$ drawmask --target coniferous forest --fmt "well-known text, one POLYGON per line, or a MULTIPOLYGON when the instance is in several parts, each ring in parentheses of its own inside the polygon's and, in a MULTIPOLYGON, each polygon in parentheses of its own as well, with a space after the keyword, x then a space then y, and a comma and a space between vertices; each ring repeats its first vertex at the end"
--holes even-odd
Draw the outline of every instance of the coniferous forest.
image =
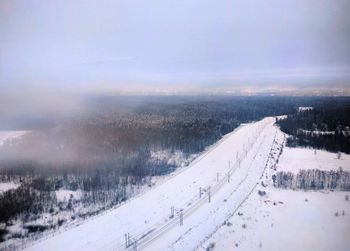
POLYGON ((296 147, 296 146, 307 147, 312 147, 318 149, 323 149, 334 152, 341 152, 350 153, 350 103, 348 98, 328 98, 315 100, 313 105, 306 109, 290 115, 285 119, 276 120, 282 131, 283 131, 289 135, 287 142, 287 146, 296 147))

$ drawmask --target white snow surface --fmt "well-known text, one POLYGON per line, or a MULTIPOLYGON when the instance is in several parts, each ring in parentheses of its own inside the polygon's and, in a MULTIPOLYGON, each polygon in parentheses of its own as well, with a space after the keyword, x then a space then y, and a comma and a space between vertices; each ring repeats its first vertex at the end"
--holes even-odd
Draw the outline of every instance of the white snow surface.
MULTIPOLYGON (((88 221, 78 226, 27 246, 27 250, 125 250, 125 243, 124 234, 130 233, 132 243, 137 239, 137 248, 144 250, 192 250, 200 245, 204 237, 210 235, 221 226, 224 221, 231 215, 235 208, 242 204, 252 192, 264 171, 278 129, 274 126, 275 118, 266 118, 258 122, 243 125, 233 132, 228 134, 220 141, 192 162, 189 166, 174 174, 168 180, 145 193, 139 195, 120 206, 88 221), (183 209, 183 226, 179 225, 180 219, 179 213, 183 209), (175 208, 175 218, 170 218, 171 207, 175 208), (199 191, 201 186, 203 193, 200 198, 199 191), (209 204, 209 185, 211 202, 209 204)), ((135 247, 130 245, 129 250, 135 247)))
POLYGON ((334 135, 335 133, 335 131, 326 131, 316 130, 310 131, 312 130, 308 130, 300 129, 299 127, 298 132, 300 132, 309 134, 318 135, 334 135))
POLYGON ((341 153, 339 160, 337 153, 332 153, 327 151, 321 150, 317 150, 306 148, 295 148, 285 147, 282 154, 276 169, 280 171, 289 171, 293 173, 298 173, 301 169, 305 170, 310 169, 317 169, 326 171, 331 170, 337 171, 340 167, 345 171, 350 171, 350 155, 341 153))
POLYGON ((249 251, 253 250, 270 251, 306 251, 310 250, 327 251, 349 251, 350 239, 350 201, 344 201, 347 193, 350 197, 350 192, 309 192, 285 190, 267 189, 267 196, 262 197, 258 195, 256 190, 252 195, 242 206, 234 216, 227 220, 227 224, 223 226, 208 240, 197 250, 205 250, 213 242, 215 246, 213 250, 232 250, 249 251), (339 216, 334 216, 338 212, 339 216))
POLYGON ((14 139, 19 138, 26 134, 28 132, 26 131, 0 131, 0 146, 1 146, 7 141, 14 139))
POLYGON ((13 182, 0 182, 0 194, 9 190, 15 189, 20 185, 13 182))
POLYGON ((80 199, 82 196, 82 191, 79 190, 75 191, 63 189, 59 189, 61 190, 55 191, 57 200, 62 202, 64 201, 68 201, 71 197, 76 200, 80 199))
POLYGON ((156 151, 152 151, 151 154, 151 159, 156 162, 159 161, 164 161, 168 163, 166 164, 173 165, 174 165, 178 167, 184 167, 187 165, 195 158, 196 154, 192 154, 191 156, 187 157, 185 155, 182 151, 173 151, 173 152, 169 150, 160 150, 156 151))
POLYGON ((324 151, 310 149, 285 147, 285 135, 278 129, 267 166, 262 178, 250 197, 239 207, 233 208, 232 216, 227 218, 225 223, 213 233, 202 241, 196 250, 237 250, 248 251, 252 250, 273 251, 283 250, 288 251, 306 251, 310 250, 331 251, 335 250, 344 251, 349 250, 350 242, 350 200, 346 200, 346 196, 350 197, 350 192, 334 191, 297 191, 277 189, 273 187, 271 176, 277 171, 289 171, 296 173, 301 169, 337 170, 341 165, 344 170, 349 170, 350 164, 349 155, 342 154, 339 160, 336 154, 324 151), (259 196, 258 191, 267 193, 259 196))
POLYGON ((313 110, 313 107, 299 107, 298 110, 300 112, 306 111, 313 110))

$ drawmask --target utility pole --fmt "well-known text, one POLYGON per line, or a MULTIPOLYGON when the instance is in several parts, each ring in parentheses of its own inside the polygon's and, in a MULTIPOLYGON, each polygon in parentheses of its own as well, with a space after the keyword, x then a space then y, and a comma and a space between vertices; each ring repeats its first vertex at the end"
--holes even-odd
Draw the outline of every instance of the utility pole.
POLYGON ((209 185, 208 190, 208 201, 210 204, 211 200, 211 188, 209 185))
POLYGON ((174 216, 174 206, 172 206, 171 209, 171 213, 170 218, 173 218, 174 216))
POLYGON ((202 187, 199 187, 199 198, 203 197, 202 196, 202 187))
POLYGON ((128 234, 123 235, 125 236, 125 248, 128 248, 128 234))
POLYGON ((230 183, 230 173, 227 173, 228 183, 230 183))
POLYGON ((124 235, 125 239, 125 248, 128 248, 131 244, 130 245, 131 241, 130 235, 131 234, 127 233, 124 235))
POLYGON ((183 211, 181 208, 180 212, 180 216, 179 214, 180 220, 180 226, 184 225, 183 224, 183 211))

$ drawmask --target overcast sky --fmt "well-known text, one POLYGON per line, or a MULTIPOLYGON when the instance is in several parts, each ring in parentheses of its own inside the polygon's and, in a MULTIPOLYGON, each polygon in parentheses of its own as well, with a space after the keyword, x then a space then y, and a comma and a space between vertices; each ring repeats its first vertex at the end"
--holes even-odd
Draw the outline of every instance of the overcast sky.
POLYGON ((159 87, 184 88, 188 86, 224 86, 254 84, 277 84, 324 85, 337 84, 350 85, 350 0, 117 0, 113 1, 105 0, 0 0, 0 90, 29 88, 36 86, 51 88, 59 87, 78 90, 112 88, 136 88, 155 85, 159 87))

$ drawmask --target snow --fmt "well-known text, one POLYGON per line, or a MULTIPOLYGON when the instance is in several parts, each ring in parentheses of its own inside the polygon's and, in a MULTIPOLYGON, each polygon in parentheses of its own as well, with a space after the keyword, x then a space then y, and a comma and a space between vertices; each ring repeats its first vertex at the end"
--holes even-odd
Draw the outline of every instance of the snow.
POLYGON ((276 119, 281 120, 288 118, 288 115, 279 115, 281 116, 276 116, 276 119))
POLYGON ((209 247, 214 246, 213 250, 261 250, 272 251, 283 250, 288 251, 301 250, 348 250, 350 243, 350 202, 344 198, 350 196, 350 192, 313 191, 309 192, 302 191, 280 190, 273 187, 271 176, 277 171, 287 171, 296 172, 300 169, 307 169, 336 170, 340 166, 349 171, 350 163, 349 155, 342 154, 339 160, 336 154, 324 151, 310 149, 285 147, 285 135, 278 130, 267 167, 262 178, 252 194, 240 207, 236 207, 232 216, 227 218, 223 225, 202 241, 197 250, 205 250, 209 247), (259 195, 258 191, 266 192, 266 195, 259 195))
POLYGON ((20 185, 13 182, 3 182, 1 183, 0 184, 0 194, 9 190, 15 189, 20 185))
POLYGON ((337 156, 337 153, 333 153, 322 150, 318 150, 302 148, 293 148, 285 147, 282 154, 279 162, 276 168, 280 171, 289 171, 293 173, 297 173, 301 169, 307 170, 308 169, 317 169, 326 171, 331 170, 338 170, 340 166, 344 171, 350 171, 350 155, 342 153, 339 160, 337 156))
POLYGON ((57 191, 55 191, 57 200, 61 202, 66 201, 67 201, 70 199, 71 195, 73 199, 78 200, 82 197, 82 191, 78 190, 76 191, 61 189, 57 191))
POLYGON ((1 146, 6 142, 10 140, 11 140, 22 137, 24 135, 28 132, 26 131, 0 131, 0 146, 1 146))
POLYGON ((177 150, 172 152, 173 151, 167 150, 159 150, 155 151, 151 151, 151 157, 152 161, 158 162, 159 161, 163 161, 170 165, 173 165, 178 167, 182 167, 186 166, 194 159, 196 155, 192 154, 191 156, 187 157, 185 155, 182 151, 177 150))
POLYGON ((326 131, 316 130, 310 131, 312 130, 308 130, 300 129, 299 127, 298 132, 307 133, 305 134, 320 135, 334 135, 335 133, 335 131, 326 131))
MULTIPOLYGON (((342 153, 340 160, 336 153, 310 149, 285 147, 286 136, 274 125, 275 118, 266 118, 258 122, 243 125, 211 147, 188 166, 181 168, 159 184, 119 206, 87 221, 80 225, 33 243, 25 243, 28 250, 132 250, 134 245, 125 248, 124 234, 129 233, 132 244, 136 239, 138 249, 147 250, 205 250, 211 246, 216 250, 287 250, 345 250, 350 244, 350 202, 344 199, 348 192, 312 192, 280 190, 273 187, 271 175, 277 171, 288 171, 297 172, 301 169, 337 170, 340 166, 345 170, 349 170, 350 156, 342 153), (174 217, 170 217, 172 207, 174 207, 174 217), (183 218, 183 226, 180 225, 181 214, 183 218), (202 195, 198 194, 201 187, 202 195)), ((61 191, 64 196, 70 195, 72 191, 61 191)), ((160 157, 166 153, 159 153, 154 156, 160 157)))
POLYGON ((232 250, 236 249, 244 251, 257 250, 276 251, 283 250, 287 251, 292 250, 332 250, 347 251, 350 244, 350 201, 345 201, 345 195, 350 193, 342 192, 316 192, 284 191, 269 189, 267 196, 261 197, 255 192, 251 198, 239 209, 241 216, 237 213, 227 221, 231 223, 225 225, 216 232, 206 243, 201 246, 199 250, 205 250, 210 243, 215 243, 215 250, 232 250), (340 213, 338 217, 334 216, 336 212, 340 213), (345 216, 341 215, 344 210, 345 216), (241 227, 245 224, 246 228, 241 227))
POLYGON ((275 118, 267 118, 255 123, 246 124, 229 134, 203 154, 194 160, 189 166, 174 174, 165 182, 138 196, 117 208, 106 212, 76 227, 39 241, 27 246, 27 250, 121 250, 125 250, 124 234, 129 233, 133 239, 138 239, 138 247, 148 250, 190 250, 195 248, 205 236, 209 235, 219 227, 225 219, 232 214, 232 209, 246 200, 257 185, 257 181, 265 169, 277 128, 273 126, 275 118), (211 203, 208 202, 208 188, 200 199, 199 192, 200 187, 204 190, 211 185, 211 203), (183 227, 179 225, 179 215, 176 213, 183 209, 184 221, 183 227), (175 217, 171 220, 170 215, 171 207, 175 207, 175 217), (230 182, 228 182, 227 173, 230 173, 230 182), (237 160, 241 160, 240 166, 237 160))
POLYGON ((298 110, 300 112, 306 111, 313 110, 313 107, 299 107, 298 110))

